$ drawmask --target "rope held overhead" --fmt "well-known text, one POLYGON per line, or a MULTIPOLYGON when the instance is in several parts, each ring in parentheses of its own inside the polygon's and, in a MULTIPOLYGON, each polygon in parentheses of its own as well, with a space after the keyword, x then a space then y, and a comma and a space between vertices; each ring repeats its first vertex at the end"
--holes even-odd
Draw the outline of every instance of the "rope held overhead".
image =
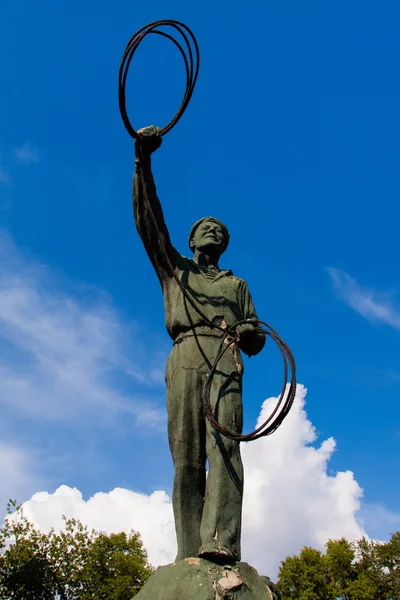
POLYGON ((181 105, 173 118, 164 128, 160 130, 160 135, 162 136, 172 129, 180 119, 185 111, 191 99, 198 76, 200 61, 199 47, 196 38, 190 29, 184 24, 178 21, 170 20, 161 20, 149 24, 143 27, 136 32, 129 41, 123 55, 119 72, 119 106, 121 114, 125 127, 132 138, 137 139, 138 134, 131 124, 127 113, 126 104, 126 82, 129 69, 132 59, 141 41, 149 34, 153 34, 162 36, 170 40, 179 50, 184 60, 186 75, 186 86, 184 96, 181 105), (171 34, 159 29, 161 27, 171 27, 180 35, 184 42, 176 40, 171 34), (182 42, 186 47, 186 52, 182 44, 182 42))

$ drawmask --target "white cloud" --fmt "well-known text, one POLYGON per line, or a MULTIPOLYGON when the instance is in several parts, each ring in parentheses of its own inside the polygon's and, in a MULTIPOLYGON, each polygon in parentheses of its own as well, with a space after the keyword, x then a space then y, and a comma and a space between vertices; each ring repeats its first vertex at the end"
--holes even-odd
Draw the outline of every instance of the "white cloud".
POLYGON ((105 420, 122 413, 153 425, 159 424, 165 413, 147 399, 146 386, 151 377, 151 360, 148 366, 144 362, 148 357, 139 351, 135 353, 135 364, 129 357, 134 344, 140 351, 140 342, 133 325, 120 317, 104 294, 91 290, 90 299, 81 289, 79 294, 66 293, 46 268, 21 255, 11 241, 4 234, 0 236, 0 406, 22 416, 56 420, 73 419, 80 422, 85 419, 105 420))
POLYGON ((331 277, 334 288, 340 299, 345 302, 365 318, 370 321, 384 323, 397 329, 400 329, 400 309, 396 307, 388 294, 381 294, 374 291, 363 288, 352 278, 345 272, 339 269, 329 268, 328 271, 331 277))
POLYGON ((39 163, 40 161, 38 153, 34 146, 31 143, 27 142, 20 147, 15 150, 15 156, 18 162, 25 163, 25 164, 32 163, 39 163))
MULTIPOLYGON (((297 389, 296 399, 291 411, 283 424, 273 435, 243 447, 242 453, 245 466, 245 481, 246 491, 244 505, 245 522, 243 536, 244 553, 267 574, 277 572, 280 561, 290 554, 297 553, 305 545, 322 548, 328 539, 344 536, 349 539, 359 538, 364 533, 356 518, 362 492, 351 471, 339 472, 334 475, 328 474, 328 463, 335 449, 335 440, 331 437, 316 447, 310 445, 316 440, 315 429, 307 417, 304 407, 306 391, 300 384, 297 389)), ((265 421, 276 399, 268 399, 263 405, 258 424, 265 421)))
POLYGON ((97 493, 86 501, 82 497, 81 491, 65 486, 61 486, 52 494, 45 492, 39 492, 23 505, 25 515, 34 523, 44 531, 48 531, 52 527, 59 529, 63 524, 62 516, 79 519, 90 528, 94 528, 108 533, 134 530, 140 532, 144 545, 148 552, 150 562, 155 565, 168 563, 173 561, 175 556, 175 532, 174 528, 171 502, 165 491, 155 491, 149 496, 124 489, 117 488, 108 493, 97 493))
MULTIPOLYGON (((344 536, 351 539, 360 537, 364 532, 356 518, 362 492, 351 472, 340 472, 334 475, 328 474, 328 463, 336 445, 331 437, 316 448, 310 445, 316 438, 315 431, 304 410, 305 388, 298 385, 298 392, 291 412, 280 429, 271 436, 243 446, 243 458, 245 466, 245 491, 243 525, 243 559, 256 567, 260 573, 276 577, 280 561, 290 554, 297 553, 306 544, 322 548, 327 539, 344 536)), ((148 496, 122 489, 116 489, 108 493, 98 493, 85 502, 78 490, 62 486, 53 495, 43 491, 24 504, 26 514, 43 530, 61 526, 61 516, 76 517, 88 525, 108 532, 134 529, 140 532, 151 562, 155 565, 168 563, 174 560, 176 550, 171 502, 165 491, 158 491, 148 496)), ((259 420, 263 421, 276 399, 269 399, 264 403, 259 420)))

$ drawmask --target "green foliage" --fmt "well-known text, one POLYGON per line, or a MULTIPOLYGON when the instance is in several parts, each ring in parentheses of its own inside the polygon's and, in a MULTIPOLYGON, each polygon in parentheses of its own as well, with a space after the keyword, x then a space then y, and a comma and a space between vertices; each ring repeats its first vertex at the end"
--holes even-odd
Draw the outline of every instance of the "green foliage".
POLYGON ((299 556, 289 557, 280 565, 278 588, 284 600, 400 600, 400 532, 396 532, 386 544, 380 544, 364 538, 354 543, 349 542, 343 538, 339 540, 328 540, 325 555, 317 550, 305 546, 299 556))
POLYGON ((321 552, 312 548, 306 547, 301 550, 300 556, 289 557, 283 562, 279 572, 279 579, 278 588, 284 600, 327 600, 329 597, 329 583, 326 579, 326 559, 321 552))
POLYGON ((392 600, 400 600, 400 532, 396 532, 391 537, 390 541, 386 544, 378 546, 376 550, 380 564, 384 567, 386 574, 387 589, 391 595, 392 600))
POLYGON ((65 523, 64 530, 57 534, 53 529, 47 534, 41 533, 27 519, 20 508, 14 501, 10 501, 8 508, 8 517, 0 531, 0 597, 4 600, 53 600, 57 598, 61 600, 130 600, 140 589, 151 573, 150 567, 139 534, 132 532, 128 535, 121 533, 108 535, 94 530, 90 531, 76 519, 64 519, 65 523))

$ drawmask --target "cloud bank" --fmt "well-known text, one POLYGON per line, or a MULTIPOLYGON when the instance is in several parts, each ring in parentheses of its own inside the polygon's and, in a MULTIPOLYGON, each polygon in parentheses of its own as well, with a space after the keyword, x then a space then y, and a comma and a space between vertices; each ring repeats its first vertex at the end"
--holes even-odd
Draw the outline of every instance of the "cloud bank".
MULTIPOLYGON (((350 539, 361 537, 364 533, 356 518, 362 492, 351 472, 328 473, 328 464, 336 445, 331 437, 315 447, 310 445, 317 437, 304 409, 306 390, 300 384, 291 412, 280 429, 271 436, 246 445, 242 451, 245 468, 245 490, 243 524, 243 559, 256 567, 260 573, 275 577, 280 563, 287 555, 296 553, 306 544, 321 548, 328 539, 344 536, 350 539)), ((53 493, 39 492, 23 505, 26 515, 43 530, 62 526, 62 515, 79 518, 89 526, 109 532, 134 529, 140 532, 151 563, 155 565, 165 564, 174 560, 176 549, 171 501, 165 491, 157 491, 149 496, 119 488, 107 493, 98 493, 85 501, 77 489, 62 486, 53 493)), ((276 399, 272 398, 264 402, 259 419, 263 421, 276 399)))
MULTIPOLYGON (((311 446, 316 440, 316 432, 304 409, 306 389, 299 384, 293 407, 282 426, 271 436, 245 446, 242 451, 245 467, 245 484, 243 546, 244 552, 263 572, 276 574, 280 561, 290 554, 297 553, 305 545, 322 548, 329 538, 345 537, 349 539, 355 539, 365 534, 356 519, 362 492, 351 471, 329 474, 329 461, 335 449, 335 440, 331 438, 325 440, 318 446, 311 446)), ((271 411, 277 399, 270 399, 264 402, 257 425, 261 424, 271 411)))

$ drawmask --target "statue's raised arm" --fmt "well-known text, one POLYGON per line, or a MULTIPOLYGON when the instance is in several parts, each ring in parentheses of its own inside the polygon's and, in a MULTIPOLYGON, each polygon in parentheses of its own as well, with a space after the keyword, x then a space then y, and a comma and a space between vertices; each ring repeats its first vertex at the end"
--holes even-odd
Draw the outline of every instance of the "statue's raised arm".
POLYGON ((133 209, 135 222, 138 232, 159 279, 163 287, 167 278, 171 277, 170 267, 167 263, 167 256, 173 268, 175 265, 176 251, 172 245, 165 221, 161 204, 157 194, 151 167, 151 154, 160 147, 162 140, 156 127, 151 126, 139 131, 139 136, 135 141, 135 149, 136 153, 135 168, 133 183, 133 209))

